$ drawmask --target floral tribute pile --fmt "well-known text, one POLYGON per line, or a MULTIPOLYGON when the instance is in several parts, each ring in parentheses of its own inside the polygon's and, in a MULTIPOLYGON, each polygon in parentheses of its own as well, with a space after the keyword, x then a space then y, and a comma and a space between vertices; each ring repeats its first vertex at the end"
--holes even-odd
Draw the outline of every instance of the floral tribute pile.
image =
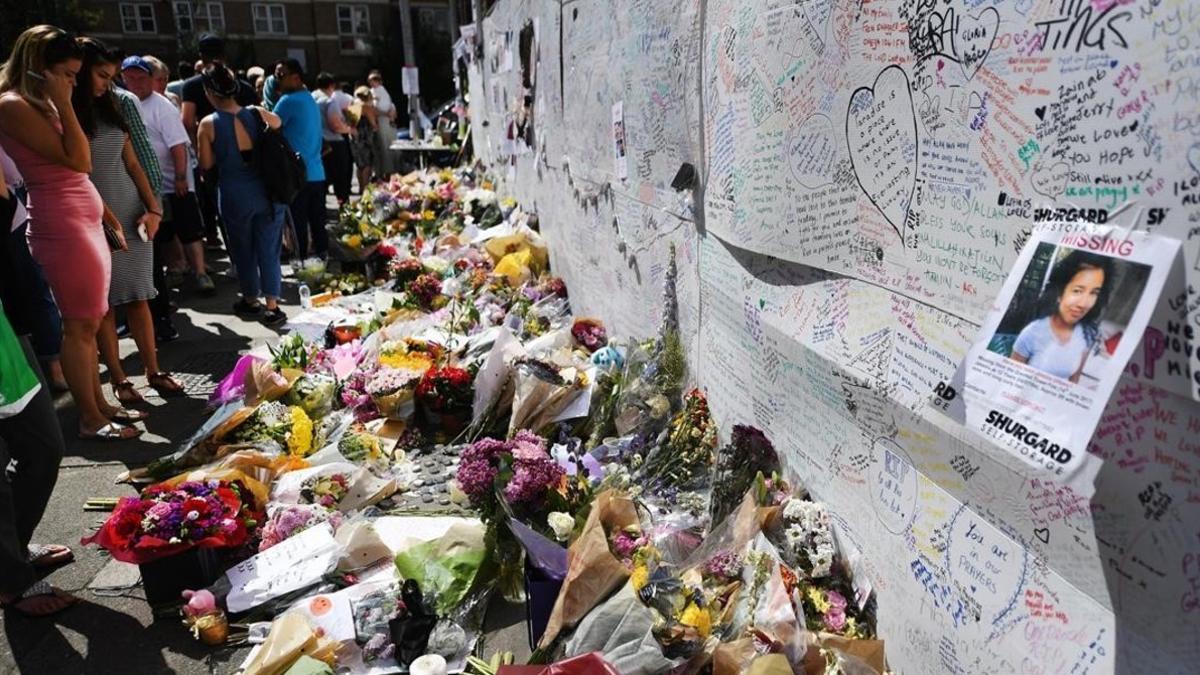
MULTIPOLYGON (((690 673, 883 671, 883 644, 874 639, 874 601, 868 584, 853 577, 824 505, 790 482, 770 438, 748 425, 720 429, 704 390, 691 388, 676 314, 674 250, 666 263, 661 324, 651 337, 613 337, 599 318, 573 316, 565 282, 549 274, 547 248, 531 215, 496 195, 477 169, 416 173, 372 185, 330 227, 341 261, 298 265, 294 274, 322 291, 277 344, 244 356, 211 396, 212 418, 175 453, 130 476, 153 483, 136 498, 124 498, 98 533, 89 539, 123 560, 144 561, 196 547, 221 547, 232 559, 277 554, 290 542, 323 542, 338 549, 325 572, 276 596, 255 598, 256 612, 275 616, 270 647, 247 664, 246 673, 282 672, 295 660, 317 656, 341 672, 403 672, 420 658, 443 659, 453 672, 490 670, 471 654, 491 595, 528 602, 540 663, 590 654, 582 663, 604 662, 613 672, 690 673), (470 513, 429 536, 391 496, 440 480, 459 509, 470 513), (458 458, 445 474, 417 474, 417 465, 447 453, 458 458), (354 620, 353 634, 321 622, 339 602, 354 620)), ((218 612, 246 605, 224 582, 211 588, 218 612)))

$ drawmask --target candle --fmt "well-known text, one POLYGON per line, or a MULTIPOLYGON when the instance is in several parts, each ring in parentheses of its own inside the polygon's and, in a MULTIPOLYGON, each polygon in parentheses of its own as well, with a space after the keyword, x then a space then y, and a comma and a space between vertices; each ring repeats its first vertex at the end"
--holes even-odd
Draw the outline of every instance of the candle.
POLYGON ((428 654, 418 658, 411 663, 409 667, 409 671, 410 675, 447 675, 447 662, 442 656, 434 654, 428 654))

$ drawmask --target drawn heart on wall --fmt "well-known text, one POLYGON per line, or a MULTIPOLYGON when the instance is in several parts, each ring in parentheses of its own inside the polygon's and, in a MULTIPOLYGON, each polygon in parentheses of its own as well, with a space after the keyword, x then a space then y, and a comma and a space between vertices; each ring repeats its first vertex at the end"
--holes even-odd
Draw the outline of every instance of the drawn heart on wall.
POLYGON ((1049 537, 1050 533, 1048 528, 1036 528, 1034 532, 1035 537, 1043 543, 1048 545, 1049 541, 1049 537))
POLYGON ((974 17, 965 14, 960 18, 957 29, 953 35, 953 51, 967 80, 972 79, 989 55, 997 36, 1000 18, 997 10, 990 6, 974 17))
POLYGON ((918 167, 917 125, 909 79, 905 71, 896 64, 881 70, 872 87, 861 87, 853 92, 849 101, 846 122, 846 135, 852 168, 859 186, 904 241, 904 226, 911 204, 918 167))
POLYGON ((1043 105, 1034 109, 1035 114, 1039 120, 1044 120, 1046 111, 1047 111, 1047 106, 1043 105))
POLYGON ((1200 145, 1194 145, 1189 148, 1187 155, 1187 160, 1192 170, 1198 174, 1200 174, 1200 145))
POLYGON ((1040 162, 1033 167, 1031 174, 1031 183, 1035 192, 1053 200, 1064 193, 1069 175, 1070 167, 1066 162, 1058 162, 1047 167, 1040 162))

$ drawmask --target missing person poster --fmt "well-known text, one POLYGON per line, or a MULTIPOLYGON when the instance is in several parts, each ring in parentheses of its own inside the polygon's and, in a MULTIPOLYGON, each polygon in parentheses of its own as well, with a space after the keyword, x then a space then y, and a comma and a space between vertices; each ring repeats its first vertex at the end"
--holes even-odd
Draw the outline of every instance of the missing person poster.
POLYGON ((611 114, 613 138, 613 147, 616 175, 620 180, 624 180, 628 177, 627 164, 626 135, 623 110, 623 101, 619 101, 612 106, 611 114))
POLYGON ((1179 247, 1179 241, 1111 226, 1071 224, 1067 229, 1036 231, 1020 254, 976 340, 951 383, 940 383, 934 391, 933 405, 1039 469, 1066 482, 1072 481, 1085 464, 1089 439, 1156 306, 1179 247))

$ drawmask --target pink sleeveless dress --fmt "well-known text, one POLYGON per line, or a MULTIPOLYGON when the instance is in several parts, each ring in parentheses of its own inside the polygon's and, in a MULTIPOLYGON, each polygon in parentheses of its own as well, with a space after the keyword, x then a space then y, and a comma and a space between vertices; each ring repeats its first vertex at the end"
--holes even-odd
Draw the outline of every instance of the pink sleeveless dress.
MULTIPOLYGON (((111 272, 111 255, 102 229, 103 203, 88 174, 78 172, 45 159, 16 138, 0 133, 0 144, 15 163, 25 180, 28 193, 30 223, 27 234, 31 253, 43 270, 62 316, 69 319, 92 319, 104 317, 108 310, 108 294, 111 272)), ((53 125, 61 134, 61 125, 56 118, 53 125)))

